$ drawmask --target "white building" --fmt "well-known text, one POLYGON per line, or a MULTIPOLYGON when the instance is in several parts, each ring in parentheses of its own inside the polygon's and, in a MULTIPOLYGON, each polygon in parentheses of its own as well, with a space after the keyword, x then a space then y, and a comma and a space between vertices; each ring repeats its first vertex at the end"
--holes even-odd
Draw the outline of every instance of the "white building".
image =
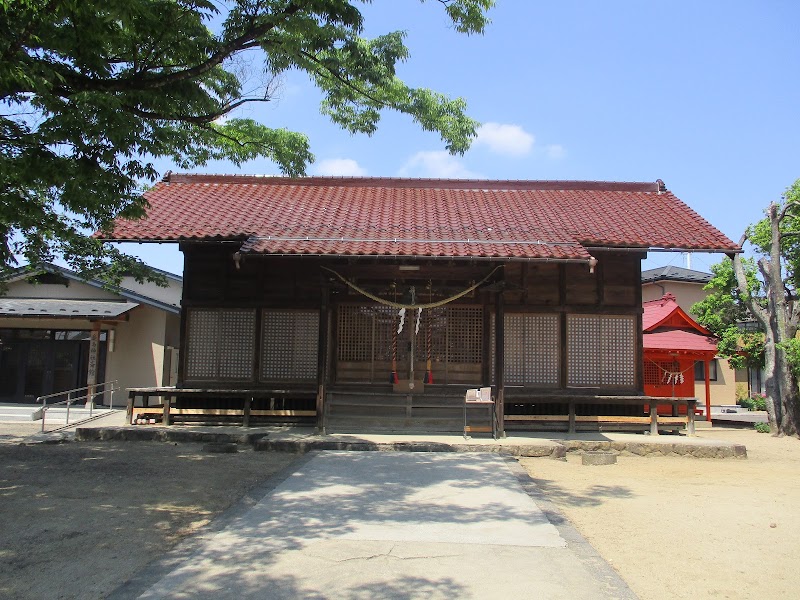
POLYGON ((46 265, 34 273, 21 269, 5 280, 6 290, 0 297, 0 402, 34 402, 38 396, 82 387, 89 384, 116 380, 123 390, 128 387, 172 385, 175 381, 180 335, 180 302, 182 287, 182 277, 160 271, 169 284, 165 288, 152 283, 139 284, 131 277, 124 278, 119 288, 111 292, 98 281, 84 280, 70 270, 53 265, 46 265), (98 350, 94 356, 91 350, 93 338, 98 350))

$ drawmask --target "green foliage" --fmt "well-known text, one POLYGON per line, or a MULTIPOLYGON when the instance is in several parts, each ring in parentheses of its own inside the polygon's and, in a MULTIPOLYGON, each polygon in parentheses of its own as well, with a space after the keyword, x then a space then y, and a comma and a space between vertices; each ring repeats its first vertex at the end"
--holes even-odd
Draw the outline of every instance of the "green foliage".
MULTIPOLYGON (((749 313, 743 301, 744 294, 738 289, 731 261, 726 260, 712 266, 712 279, 703 289, 709 293, 705 298, 691 307, 691 312, 697 317, 697 321, 719 338, 718 353, 727 358, 732 368, 763 367, 764 359, 764 334, 759 332, 743 331, 740 327, 742 323, 750 322, 753 318, 749 313)), ((753 259, 743 259, 748 285, 748 295, 758 299, 763 296, 762 286, 757 276, 757 269, 753 259)))
POLYGON ((794 338, 786 342, 779 345, 785 351, 788 363, 795 377, 800 379, 800 339, 794 338))
POLYGON ((751 396, 738 399, 737 402, 738 405, 752 411, 763 411, 767 410, 766 405, 766 396, 762 393, 756 393, 751 396))
MULTIPOLYGON (((786 212, 780 223, 782 265, 784 273, 784 284, 787 290, 793 294, 800 286, 800 242, 800 178, 784 191, 782 207, 786 212)), ((769 219, 763 219, 757 223, 749 227, 747 231, 748 238, 756 251, 762 254, 768 254, 771 244, 771 232, 769 219)))
MULTIPOLYGON (((354 0, 232 0, 226 4, 204 0, 65 0, 47 3, 28 0, 0 0, 0 270, 8 272, 18 254, 34 265, 62 254, 73 267, 88 273, 104 270, 110 263, 145 274, 140 265, 87 235, 110 230, 114 217, 140 218, 145 208, 141 189, 155 180, 154 158, 170 159, 181 169, 194 169, 212 159, 228 159, 237 164, 262 156, 275 162, 284 174, 300 177, 313 157, 306 135, 227 115, 246 103, 271 101, 274 80, 288 70, 304 71, 323 93, 322 111, 348 132, 372 134, 386 109, 408 114, 422 129, 439 133, 450 152, 464 153, 474 137, 477 123, 465 115, 465 101, 405 85, 396 75, 396 64, 409 56, 400 31, 369 40, 361 37, 364 22, 354 0), (241 66, 257 54, 263 66, 256 85, 241 66)), ((483 32, 493 0, 439 0, 458 31, 469 34, 483 32)))
POLYGON ((760 433, 770 433, 771 429, 770 430, 770 425, 767 423, 754 423, 754 430, 760 433))

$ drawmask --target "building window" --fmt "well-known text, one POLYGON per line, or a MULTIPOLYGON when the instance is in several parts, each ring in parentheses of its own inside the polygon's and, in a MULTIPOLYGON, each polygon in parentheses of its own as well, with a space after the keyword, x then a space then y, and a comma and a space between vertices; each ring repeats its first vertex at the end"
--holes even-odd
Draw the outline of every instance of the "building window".
POLYGON ((567 315, 567 385, 579 387, 631 387, 635 385, 636 362, 636 320, 629 316, 583 315, 567 315))
MULTIPOLYGON (((704 361, 695 361, 695 381, 705 381, 705 376, 704 361)), ((718 377, 718 359, 712 359, 709 363, 709 381, 717 381, 718 377)))
POLYGON ((560 350, 559 315, 523 314, 506 313, 504 319, 505 383, 509 385, 532 386, 557 386, 559 382, 560 350))
POLYGON ((261 381, 317 381, 319 331, 319 311, 265 310, 262 313, 262 332, 260 377, 261 381))
POLYGON ((255 350, 255 310, 245 309, 189 309, 187 321, 187 352, 186 379, 190 381, 248 381, 253 379, 253 361, 255 350))

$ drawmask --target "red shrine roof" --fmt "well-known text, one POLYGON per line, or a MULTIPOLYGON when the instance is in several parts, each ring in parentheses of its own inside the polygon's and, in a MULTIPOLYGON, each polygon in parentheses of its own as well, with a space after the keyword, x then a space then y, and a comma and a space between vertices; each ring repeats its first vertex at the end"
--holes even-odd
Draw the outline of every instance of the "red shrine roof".
POLYGON ((645 351, 675 351, 716 353, 717 341, 711 333, 691 318, 677 303, 674 295, 667 293, 660 299, 643 303, 643 347, 645 351))
POLYGON ((512 181, 319 177, 299 178, 169 174, 144 195, 149 203, 146 218, 136 221, 118 219, 111 240, 124 241, 241 240, 243 252, 277 254, 428 256, 439 257, 483 257, 507 259, 589 260, 593 248, 667 248, 737 252, 740 248, 663 187, 663 183, 628 183, 561 181, 512 181))

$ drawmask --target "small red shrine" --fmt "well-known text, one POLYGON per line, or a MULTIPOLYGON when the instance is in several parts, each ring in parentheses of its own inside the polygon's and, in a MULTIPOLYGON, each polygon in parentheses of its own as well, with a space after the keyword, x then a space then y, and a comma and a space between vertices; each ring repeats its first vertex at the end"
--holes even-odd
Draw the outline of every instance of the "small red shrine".
MULTIPOLYGON (((695 395, 694 383, 695 361, 704 361, 706 420, 710 420, 710 394, 709 363, 717 354, 717 341, 711 332, 692 319, 678 304, 674 295, 668 293, 659 299, 643 303, 644 391, 646 395, 665 397, 690 397, 695 395)), ((659 413, 672 411, 671 406, 659 406, 659 413)))

